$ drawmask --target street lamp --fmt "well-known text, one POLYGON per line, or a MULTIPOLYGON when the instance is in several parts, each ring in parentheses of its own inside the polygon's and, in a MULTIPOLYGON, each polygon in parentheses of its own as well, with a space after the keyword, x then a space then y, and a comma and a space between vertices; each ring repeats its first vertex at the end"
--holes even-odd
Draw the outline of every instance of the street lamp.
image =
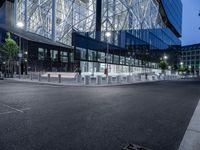
POLYGON ((18 28, 23 28, 24 26, 23 22, 17 22, 17 24, 16 24, 18 28))
POLYGON ((111 35, 111 33, 107 31, 105 34, 105 35, 107 39, 107 45, 106 58, 106 74, 108 78, 108 60, 109 46, 108 39, 111 35))
MULTIPOLYGON (((19 51, 18 55, 19 59, 19 78, 21 78, 21 61, 22 56, 22 52, 21 48, 22 50, 21 43, 21 36, 19 36, 19 51)), ((22 29, 24 26, 23 22, 17 22, 16 27, 17 25, 17 27, 22 29)))
POLYGON ((164 60, 167 60, 168 58, 168 56, 164 55, 164 60))
POLYGON ((181 67, 183 64, 183 62, 180 62, 181 67))

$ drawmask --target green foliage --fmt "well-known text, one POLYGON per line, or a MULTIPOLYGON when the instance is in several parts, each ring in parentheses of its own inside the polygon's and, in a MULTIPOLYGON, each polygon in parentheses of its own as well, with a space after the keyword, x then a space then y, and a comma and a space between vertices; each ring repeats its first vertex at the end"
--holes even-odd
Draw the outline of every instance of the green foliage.
POLYGON ((9 59, 13 59, 11 58, 15 57, 19 50, 19 46, 17 44, 11 37, 11 36, 9 32, 7 32, 7 38, 5 40, 5 44, 4 42, 1 46, 1 51, 6 54, 6 55, 9 59))
POLYGON ((162 70, 166 70, 168 68, 168 64, 165 60, 161 60, 159 64, 159 66, 162 70))
POLYGON ((188 72, 189 71, 188 68, 186 68, 182 66, 181 65, 178 69, 178 71, 183 73, 184 72, 188 72))

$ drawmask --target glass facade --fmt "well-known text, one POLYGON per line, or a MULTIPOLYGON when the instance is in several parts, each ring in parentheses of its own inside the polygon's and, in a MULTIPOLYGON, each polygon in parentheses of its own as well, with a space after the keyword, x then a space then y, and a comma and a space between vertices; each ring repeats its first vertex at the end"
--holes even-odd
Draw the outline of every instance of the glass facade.
MULTIPOLYGON (((25 31, 29 31, 54 40, 58 42, 63 43, 67 45, 71 45, 72 39, 72 32, 90 32, 91 36, 95 37, 96 35, 95 31, 96 27, 96 7, 100 7, 96 5, 96 0, 42 0, 17 0, 15 2, 16 8, 16 22, 23 22, 25 26, 24 27, 25 31)), ((112 36, 107 40, 115 45, 119 45, 118 38, 118 31, 123 30, 128 30, 129 33, 142 40, 151 44, 160 43, 154 40, 156 36, 156 38, 160 38, 161 42, 166 41, 168 45, 173 45, 178 43, 178 39, 173 33, 173 28, 171 33, 168 28, 167 24, 165 24, 160 11, 160 2, 153 0, 131 0, 127 1, 115 0, 102 0, 101 5, 101 31, 115 31, 112 36)), ((173 26, 181 35, 182 13, 182 5, 180 0, 172 1, 174 0, 162 0, 162 2, 166 15, 173 26)), ((101 41, 107 41, 105 34, 101 34, 101 41)))
POLYGON ((175 30, 177 30, 174 32, 178 32, 179 35, 183 34, 182 33, 182 6, 183 8, 181 0, 163 0, 160 2, 162 2, 166 15, 169 21, 172 25, 175 30))
POLYGON ((60 50, 52 47, 39 47, 37 44, 36 52, 30 52, 35 58, 31 61, 46 62, 43 68, 51 66, 51 69, 56 70, 68 70, 69 65, 77 63, 76 65, 86 71, 95 72, 101 71, 106 67, 105 63, 109 63, 109 69, 115 72, 121 71, 123 72, 129 70, 130 65, 132 70, 136 67, 147 67, 153 69, 158 69, 158 62, 151 58, 150 56, 154 50, 158 50, 163 51, 173 46, 181 45, 180 39, 178 39, 181 34, 182 14, 182 5, 180 0, 101 0, 101 4, 95 0, 14 0, 15 19, 15 25, 19 22, 24 23, 23 31, 39 35, 55 43, 62 44, 69 47, 69 49, 60 50), (108 31, 112 34, 107 38, 106 33, 108 31), (161 6, 165 10, 161 12, 161 6), (166 17, 168 22, 167 23, 164 17, 166 17), (79 38, 75 36, 80 35, 79 38))
POLYGON ((183 66, 188 69, 192 71, 196 71, 194 70, 199 71, 200 69, 200 44, 196 44, 196 45, 183 46, 182 49, 182 56, 181 61, 183 62, 183 66))

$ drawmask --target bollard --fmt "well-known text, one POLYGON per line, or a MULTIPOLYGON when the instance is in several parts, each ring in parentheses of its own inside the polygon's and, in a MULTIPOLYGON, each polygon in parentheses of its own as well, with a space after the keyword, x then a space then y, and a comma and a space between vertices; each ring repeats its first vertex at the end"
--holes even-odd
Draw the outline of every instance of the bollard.
POLYGON ((58 74, 58 82, 61 83, 61 74, 58 74))
POLYGON ((101 85, 102 83, 102 76, 100 75, 99 74, 96 78, 96 83, 97 85, 101 85))
POLYGON ((30 76, 30 80, 33 80, 33 73, 31 71, 30 76))
POLYGON ((112 76, 107 76, 107 84, 111 84, 112 82, 112 76))
POLYGON ((90 76, 91 75, 85 75, 84 79, 84 83, 85 85, 89 85, 90 83, 90 79, 91 81, 90 76))
MULTIPOLYGON (((16 78, 16 72, 14 72, 13 77, 16 78)), ((1 71, 0 73, 0 79, 1 77, 1 71)))
POLYGON ((24 71, 23 74, 23 79, 26 79, 26 75, 24 71))
POLYGON ((41 75, 39 71, 38 76, 38 81, 41 81, 41 75))
POLYGON ((82 76, 81 75, 77 75, 76 77, 76 81, 77 83, 81 83, 82 81, 82 76))
POLYGON ((50 80, 50 74, 48 74, 48 82, 52 82, 50 80))

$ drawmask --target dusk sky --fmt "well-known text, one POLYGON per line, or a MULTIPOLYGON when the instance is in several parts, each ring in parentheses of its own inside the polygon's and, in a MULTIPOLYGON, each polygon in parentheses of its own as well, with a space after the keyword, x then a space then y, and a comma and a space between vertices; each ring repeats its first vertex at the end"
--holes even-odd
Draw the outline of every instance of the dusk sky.
POLYGON ((182 44, 185 45, 200 43, 200 29, 199 31, 200 23, 200 16, 198 16, 198 14, 200 10, 200 0, 182 0, 183 6, 183 28, 182 39, 182 44))

